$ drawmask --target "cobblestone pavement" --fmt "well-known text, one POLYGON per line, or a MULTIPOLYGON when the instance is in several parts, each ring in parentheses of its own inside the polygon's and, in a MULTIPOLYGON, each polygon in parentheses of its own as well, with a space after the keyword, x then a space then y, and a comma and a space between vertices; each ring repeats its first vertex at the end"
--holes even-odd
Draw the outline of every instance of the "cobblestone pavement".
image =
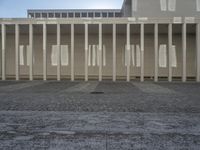
POLYGON ((26 150, 30 149, 49 150, 104 150, 133 150, 137 149, 148 150, 163 150, 167 149, 172 150, 199 150, 200 144, 200 84, 194 83, 171 83, 163 82, 159 83, 147 82, 143 83, 137 82, 118 82, 114 83, 105 81, 100 83, 93 81, 87 82, 47 81, 49 82, 35 81, 32 82, 24 81, 17 82, 13 81, 0 82, 0 150, 26 150))

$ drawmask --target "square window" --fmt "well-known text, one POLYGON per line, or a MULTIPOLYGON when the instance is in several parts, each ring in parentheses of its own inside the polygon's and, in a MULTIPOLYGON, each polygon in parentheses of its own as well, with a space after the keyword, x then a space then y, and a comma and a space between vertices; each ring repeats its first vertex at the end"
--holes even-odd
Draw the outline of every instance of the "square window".
POLYGON ((96 12, 98 13, 95 13, 95 17, 100 17, 100 13, 96 12))
POLYGON ((49 13, 49 18, 53 18, 54 16, 54 14, 53 13, 49 13))
POLYGON ((108 17, 114 17, 114 15, 111 11, 108 15, 108 17))
POLYGON ((107 17, 107 13, 102 13, 102 17, 106 18, 107 17))
POLYGON ((60 13, 55 13, 55 17, 58 18, 60 18, 60 13))
POLYGON ((89 15, 88 13, 89 17, 93 17, 93 13, 89 13, 89 15))
POLYGON ((82 13, 82 17, 87 17, 87 13, 82 13))
POLYGON ((42 13, 42 18, 47 18, 47 14, 46 13, 42 13))
POLYGON ((119 13, 115 13, 115 17, 121 17, 121 14, 119 13))
POLYGON ((67 13, 62 13, 62 18, 67 18, 67 13))
POLYGON ((70 13, 68 14, 69 18, 73 18, 74 16, 74 14, 72 13, 70 13))
POLYGON ((80 13, 75 13, 75 17, 78 18, 80 18, 80 13))
POLYGON ((36 16, 34 17, 39 18, 41 17, 40 14, 41 13, 36 13, 36 16))

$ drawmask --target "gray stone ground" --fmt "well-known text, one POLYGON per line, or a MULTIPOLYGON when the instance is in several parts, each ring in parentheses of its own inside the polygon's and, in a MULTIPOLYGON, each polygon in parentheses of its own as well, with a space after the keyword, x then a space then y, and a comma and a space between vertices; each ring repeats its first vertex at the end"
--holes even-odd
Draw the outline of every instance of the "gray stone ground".
POLYGON ((200 84, 194 83, 171 83, 163 82, 159 83, 147 82, 143 83, 137 82, 118 82, 114 83, 110 82, 103 82, 99 83, 94 81, 87 82, 47 81, 49 82, 36 81, 32 82, 24 81, 17 82, 13 81, 0 81, 0 150, 27 150, 31 149, 42 150, 120 150, 187 150, 200 150, 200 84), (105 92, 102 94, 91 94, 91 92, 105 92))

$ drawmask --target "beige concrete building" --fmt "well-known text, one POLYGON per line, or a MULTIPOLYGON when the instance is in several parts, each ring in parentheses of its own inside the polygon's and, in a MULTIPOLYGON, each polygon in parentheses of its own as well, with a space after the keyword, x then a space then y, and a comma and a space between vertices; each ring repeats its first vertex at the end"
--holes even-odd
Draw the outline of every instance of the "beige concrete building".
POLYGON ((12 79, 19 80, 25 79, 34 80, 38 79, 45 80, 55 79, 58 80, 70 80, 72 81, 82 79, 86 81, 91 80, 126 80, 126 81, 137 80, 143 81, 147 80, 158 81, 165 80, 171 82, 177 80, 185 82, 191 79, 200 82, 200 0, 124 0, 122 9, 110 10, 28 10, 27 18, 0 18, 0 29, 1 35, 0 50, 0 70, 2 80, 12 79))

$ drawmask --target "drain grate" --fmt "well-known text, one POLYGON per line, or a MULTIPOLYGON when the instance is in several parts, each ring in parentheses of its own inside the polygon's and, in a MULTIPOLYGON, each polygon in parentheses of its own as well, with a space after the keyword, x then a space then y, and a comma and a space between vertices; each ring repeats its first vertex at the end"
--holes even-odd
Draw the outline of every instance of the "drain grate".
POLYGON ((94 92, 89 93, 91 94, 104 94, 104 92, 103 92, 94 91, 94 92))

